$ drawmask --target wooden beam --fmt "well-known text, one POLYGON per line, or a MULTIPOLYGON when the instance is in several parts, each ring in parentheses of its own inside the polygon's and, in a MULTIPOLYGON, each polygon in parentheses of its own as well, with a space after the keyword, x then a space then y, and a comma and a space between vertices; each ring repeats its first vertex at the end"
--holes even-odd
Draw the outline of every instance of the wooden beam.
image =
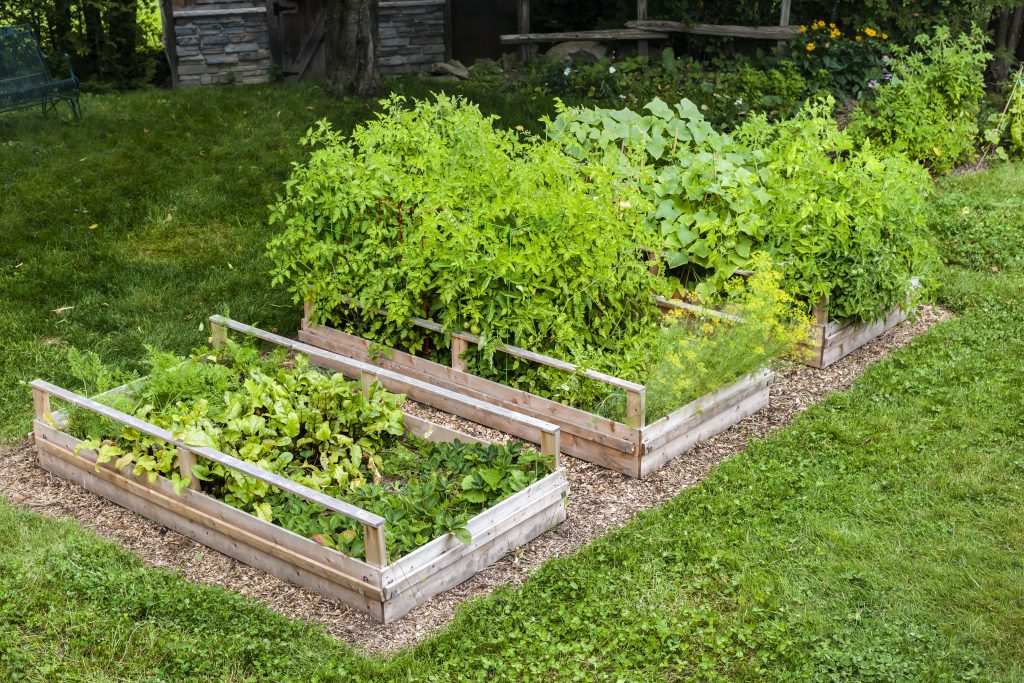
POLYGON ((603 40, 616 41, 651 40, 663 40, 668 38, 667 33, 632 29, 597 30, 568 32, 507 34, 499 36, 502 44, 517 45, 545 43, 555 43, 576 40, 603 40))
MULTIPOLYGON (((647 0, 637 0, 637 20, 648 20, 648 4, 647 0)), ((641 40, 637 42, 638 52, 641 56, 648 56, 649 49, 648 40, 641 40)))
POLYGON ((773 40, 787 40, 797 33, 796 27, 790 26, 749 26, 709 24, 688 24, 672 21, 650 20, 642 21, 638 20, 625 23, 630 28, 652 32, 685 34, 773 40))

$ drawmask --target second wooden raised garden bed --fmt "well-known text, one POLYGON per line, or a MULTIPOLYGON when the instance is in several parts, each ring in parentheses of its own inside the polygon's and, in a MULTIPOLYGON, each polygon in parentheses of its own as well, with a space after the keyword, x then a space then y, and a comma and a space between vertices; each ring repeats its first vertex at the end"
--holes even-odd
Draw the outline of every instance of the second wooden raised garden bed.
MULTIPOLYGON (((216 450, 187 445, 166 430, 39 379, 31 383, 35 408, 34 435, 40 466, 118 504, 249 565, 306 588, 338 600, 387 624, 435 595, 461 583, 496 560, 563 521, 568 487, 564 469, 558 466, 559 426, 501 408, 393 373, 216 316, 212 318, 215 343, 229 328, 281 345, 308 356, 313 364, 363 378, 364 385, 378 380, 386 389, 474 416, 540 445, 542 453, 555 456, 553 472, 470 519, 466 524, 472 540, 466 545, 448 533, 389 563, 384 518, 216 450), (361 523, 367 559, 351 557, 204 494, 190 470, 198 458, 216 462, 361 523), (110 462, 98 465, 96 452, 80 448, 82 441, 65 431, 66 416, 51 410, 51 397, 90 411, 177 447, 182 475, 196 483, 177 495, 169 479, 133 475, 131 465, 119 470, 110 462)), ((431 441, 485 442, 408 413, 404 417, 407 431, 431 441)))
MULTIPOLYGON (((462 356, 471 344, 477 344, 480 338, 469 333, 452 332, 451 367, 377 344, 366 339, 332 327, 311 322, 311 310, 308 303, 299 335, 301 341, 365 363, 371 363, 433 385, 557 424, 561 429, 561 451, 635 478, 646 477, 699 442, 723 431, 767 405, 773 372, 764 370, 742 377, 732 384, 681 407, 651 424, 645 424, 645 386, 593 371, 581 369, 572 364, 521 348, 506 346, 501 349, 506 354, 589 378, 624 391, 627 398, 626 422, 619 422, 468 373, 462 356)), ((517 425, 500 424, 491 416, 426 397, 415 400, 521 437, 517 425)), ((438 333, 445 332, 437 322, 412 317, 411 324, 438 333)))
MULTIPOLYGON (((841 321, 829 320, 828 303, 824 301, 813 309, 815 323, 812 327, 811 341, 804 345, 805 353, 801 360, 804 364, 821 369, 826 368, 907 320, 912 310, 909 304, 894 307, 878 319, 870 322, 841 321)), ((917 288, 920 282, 915 277, 911 283, 912 288, 917 288)))

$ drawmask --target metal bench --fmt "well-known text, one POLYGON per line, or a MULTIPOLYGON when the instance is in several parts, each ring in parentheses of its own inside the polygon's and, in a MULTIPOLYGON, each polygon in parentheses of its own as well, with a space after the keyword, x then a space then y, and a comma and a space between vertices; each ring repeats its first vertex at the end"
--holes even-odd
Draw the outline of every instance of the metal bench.
POLYGON ((68 54, 64 55, 69 74, 69 78, 55 79, 52 75, 31 27, 23 26, 0 27, 0 112, 40 106, 44 116, 57 108, 59 102, 68 102, 75 120, 81 120, 80 92, 79 81, 75 75, 68 54))

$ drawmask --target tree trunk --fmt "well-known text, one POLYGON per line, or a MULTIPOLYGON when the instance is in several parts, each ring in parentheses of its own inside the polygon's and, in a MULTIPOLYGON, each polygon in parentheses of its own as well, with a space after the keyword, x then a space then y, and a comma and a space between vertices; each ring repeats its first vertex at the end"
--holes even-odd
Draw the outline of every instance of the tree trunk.
POLYGON ((104 60, 103 55, 105 51, 104 30, 98 0, 85 0, 82 9, 85 27, 86 42, 88 47, 88 54, 91 59, 93 76, 99 78, 104 77, 104 60))
POLYGON ((109 66, 110 71, 117 74, 118 86, 123 87, 131 87, 138 76, 136 51, 139 33, 137 18, 137 0, 114 0, 107 5, 104 16, 108 29, 108 41, 110 45, 112 62, 109 66))
POLYGON ((378 0, 328 0, 325 4, 325 34, 324 41, 327 64, 327 90, 337 97, 355 94, 364 97, 375 95, 382 86, 377 62, 378 28, 378 0))
POLYGON ((70 40, 72 33, 72 19, 71 4, 69 0, 55 0, 53 7, 53 20, 51 26, 51 41, 50 43, 52 51, 56 53, 69 53, 73 51, 70 44, 70 40))
POLYGON ((1024 4, 1015 8, 1011 20, 1006 45, 1010 56, 1016 56, 1024 30, 1024 4))

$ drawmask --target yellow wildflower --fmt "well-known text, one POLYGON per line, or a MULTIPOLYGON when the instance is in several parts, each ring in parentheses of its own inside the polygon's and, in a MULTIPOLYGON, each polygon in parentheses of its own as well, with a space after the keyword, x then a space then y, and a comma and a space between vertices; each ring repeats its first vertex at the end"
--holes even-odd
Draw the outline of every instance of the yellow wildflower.
POLYGON ((855 36, 855 38, 856 41, 861 41, 862 39, 863 38, 859 35, 855 36))
POLYGON ((813 42, 808 42, 806 45, 806 51, 809 52, 813 52, 815 48, 815 43, 813 42))
POLYGON ((836 24, 832 22, 830 22, 829 25, 830 28, 834 30, 836 29, 836 24))
POLYGON ((887 40, 888 39, 888 35, 886 33, 882 33, 881 36, 881 37, 883 40, 887 40))
POLYGON ((804 33, 806 33, 807 29, 806 25, 800 25, 799 28, 799 32, 804 33))
POLYGON ((869 27, 868 27, 864 29, 864 33, 868 36, 870 37, 874 37, 878 34, 877 33, 873 28, 869 27))
POLYGON ((841 32, 837 29, 833 29, 830 33, 830 37, 833 38, 837 38, 841 36, 841 32))

